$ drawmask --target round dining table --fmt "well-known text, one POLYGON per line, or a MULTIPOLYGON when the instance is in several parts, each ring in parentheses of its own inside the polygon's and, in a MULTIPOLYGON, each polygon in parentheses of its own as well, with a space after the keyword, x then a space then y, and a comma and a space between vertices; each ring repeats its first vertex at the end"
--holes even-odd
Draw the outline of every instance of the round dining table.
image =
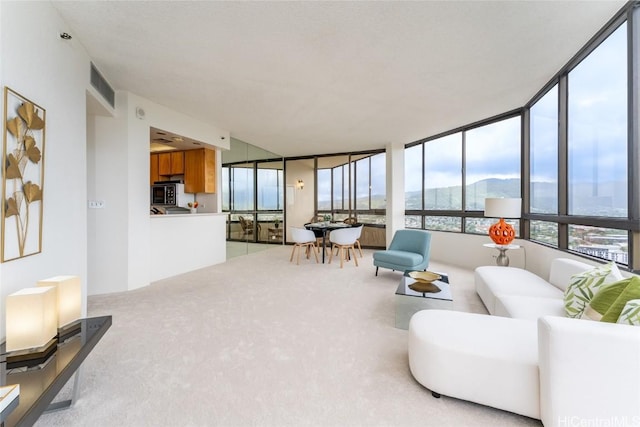
POLYGON ((328 232, 332 230, 351 227, 351 225, 343 222, 330 222, 325 222, 308 223, 304 225, 306 229, 311 230, 315 232, 322 232, 322 262, 324 265, 325 259, 325 253, 326 237, 328 232))

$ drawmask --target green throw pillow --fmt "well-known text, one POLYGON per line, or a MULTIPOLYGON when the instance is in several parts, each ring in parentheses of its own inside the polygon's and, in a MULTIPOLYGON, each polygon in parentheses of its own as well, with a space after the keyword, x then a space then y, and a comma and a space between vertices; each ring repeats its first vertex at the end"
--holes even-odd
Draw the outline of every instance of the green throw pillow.
POLYGON ((616 282, 602 287, 596 294, 586 308, 582 316, 583 319, 587 319, 615 323, 618 319, 627 302, 634 299, 640 299, 640 278, 633 276, 633 277, 616 282))
POLYGON ((615 263, 612 262, 571 276, 569 284, 564 295, 564 300, 565 310, 567 317, 577 318, 581 317, 586 307, 600 288, 607 284, 615 282, 624 278, 619 271, 615 263))
POLYGON ((625 324, 629 325, 640 326, 640 299, 635 299, 627 302, 623 309, 621 314, 617 321, 618 324, 625 324))
POLYGON ((636 276, 633 276, 630 283, 624 290, 605 314, 601 321, 616 323, 627 303, 632 300, 640 299, 640 278, 636 276))

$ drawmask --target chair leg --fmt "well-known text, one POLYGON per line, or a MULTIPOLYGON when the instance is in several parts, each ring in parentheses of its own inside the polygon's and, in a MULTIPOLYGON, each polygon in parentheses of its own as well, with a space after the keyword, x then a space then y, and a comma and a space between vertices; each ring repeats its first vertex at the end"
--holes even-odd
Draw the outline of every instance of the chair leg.
MULTIPOLYGON (((359 252, 360 252, 360 256, 362 259, 363 255, 363 254, 359 240, 355 240, 357 241, 355 243, 357 244, 359 252)), ((354 251, 355 253, 355 250, 354 251)))
POLYGON ((356 267, 358 267, 359 266, 356 253, 355 248, 356 247, 352 246, 350 247, 353 253, 353 257, 356 267))
POLYGON ((328 264, 331 264, 333 256, 333 247, 332 247, 329 254, 329 259, 328 264))
POLYGON ((313 251, 316 261, 316 263, 319 263, 318 252, 317 248, 314 243, 311 243, 311 247, 313 251))
POLYGON ((375 274, 376 278, 378 275, 378 271, 379 267, 377 266, 376 265, 376 270, 375 274))
POLYGON ((302 246, 298 246, 297 261, 297 265, 299 265, 300 255, 300 254, 302 250, 302 246))
POLYGON ((296 246, 298 245, 294 244, 292 250, 291 256, 290 258, 290 262, 292 262, 295 252, 296 248, 296 246))
POLYGON ((340 253, 340 268, 343 268, 343 264, 345 256, 344 251, 344 247, 342 246, 339 247, 340 253))

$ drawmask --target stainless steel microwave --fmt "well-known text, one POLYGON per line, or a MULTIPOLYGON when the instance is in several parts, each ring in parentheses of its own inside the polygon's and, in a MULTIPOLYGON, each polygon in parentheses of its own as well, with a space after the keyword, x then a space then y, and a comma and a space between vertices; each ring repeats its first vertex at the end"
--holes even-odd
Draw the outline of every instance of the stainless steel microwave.
POLYGON ((181 206, 186 205, 184 189, 184 184, 178 183, 156 183, 151 186, 151 205, 164 206, 181 206))

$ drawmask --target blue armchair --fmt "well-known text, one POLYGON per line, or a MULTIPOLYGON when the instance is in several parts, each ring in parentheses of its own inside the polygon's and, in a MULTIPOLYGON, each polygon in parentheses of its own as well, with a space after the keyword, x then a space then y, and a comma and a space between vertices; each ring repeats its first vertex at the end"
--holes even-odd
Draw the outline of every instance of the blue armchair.
POLYGON ((373 257, 373 263, 376 268, 376 275, 377 277, 379 267, 406 272, 411 271, 419 271, 426 270, 429 264, 431 234, 423 230, 397 230, 388 249, 374 252, 373 257))

